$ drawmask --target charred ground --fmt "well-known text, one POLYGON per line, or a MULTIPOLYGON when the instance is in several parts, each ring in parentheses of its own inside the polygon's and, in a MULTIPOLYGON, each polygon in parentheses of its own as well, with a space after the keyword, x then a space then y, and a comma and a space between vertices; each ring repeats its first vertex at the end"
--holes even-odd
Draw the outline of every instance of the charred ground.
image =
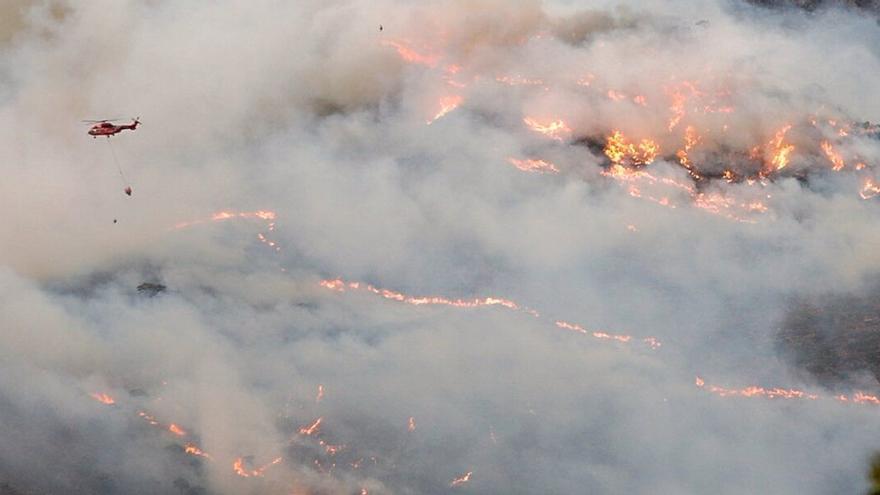
POLYGON ((793 301, 791 308, 787 313, 778 334, 778 344, 783 355, 791 362, 808 373, 823 385, 832 388, 872 385, 876 387, 880 378, 880 298, 880 284, 874 284, 871 290, 860 294, 836 294, 820 297, 803 297, 793 301))

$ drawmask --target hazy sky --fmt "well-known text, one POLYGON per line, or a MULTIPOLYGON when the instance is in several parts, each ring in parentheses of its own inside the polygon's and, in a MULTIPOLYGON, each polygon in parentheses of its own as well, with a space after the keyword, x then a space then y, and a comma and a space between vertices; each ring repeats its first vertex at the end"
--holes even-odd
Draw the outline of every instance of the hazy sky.
POLYGON ((824 390, 777 357, 776 331, 793 297, 865 291, 880 269, 880 213, 870 185, 880 161, 880 140, 856 124, 879 121, 880 27, 871 15, 831 7, 815 12, 761 9, 736 1, 310 1, 5 1, 0 10, 0 207, 5 213, 0 243, 0 480, 23 493, 412 494, 435 493, 838 494, 864 492, 867 456, 880 445, 880 407, 831 399, 852 389, 824 390), (518 304, 465 308, 373 293, 363 285, 337 292, 319 282, 338 278, 416 297, 499 298, 518 304), (695 385, 696 376, 717 387, 785 387, 821 396, 817 400, 721 397, 695 385), (603 147, 616 130, 632 148, 622 164, 632 170, 651 144, 661 150, 643 173, 612 177, 603 147), (140 128, 95 141, 81 120, 139 116, 140 128), (143 281, 163 283, 169 290, 150 299, 134 289, 143 281), (706 177, 698 186, 682 165, 681 149, 706 177), (542 160, 545 173, 518 170, 529 160, 542 160), (787 146, 793 146, 784 168, 772 161, 787 146), (557 320, 586 328, 586 335, 558 327, 557 320), (593 332, 632 336, 626 343, 593 332), (685 150, 689 127, 700 136, 685 150), (657 337, 663 346, 653 350, 644 337, 657 337), (529 125, 557 128, 549 137, 529 125), (109 406, 89 394, 111 395, 109 406), (184 452, 196 446, 211 458, 184 452))

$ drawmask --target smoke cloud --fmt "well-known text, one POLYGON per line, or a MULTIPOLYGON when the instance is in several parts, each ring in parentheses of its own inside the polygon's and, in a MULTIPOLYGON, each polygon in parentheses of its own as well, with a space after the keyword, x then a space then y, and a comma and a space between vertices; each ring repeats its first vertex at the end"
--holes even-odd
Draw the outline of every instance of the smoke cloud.
POLYGON ((170 2, 162 0, 20 1, 0 6, 0 207, 6 212, 0 238, 0 493, 371 494, 410 493, 858 493, 880 429, 874 377, 819 384, 778 355, 777 332, 794 300, 837 294, 871 297, 879 270, 880 99, 874 98, 880 66, 878 18, 847 4, 772 9, 738 1, 402 1, 382 0, 170 2), (138 129, 92 140, 80 120, 139 117, 138 129))

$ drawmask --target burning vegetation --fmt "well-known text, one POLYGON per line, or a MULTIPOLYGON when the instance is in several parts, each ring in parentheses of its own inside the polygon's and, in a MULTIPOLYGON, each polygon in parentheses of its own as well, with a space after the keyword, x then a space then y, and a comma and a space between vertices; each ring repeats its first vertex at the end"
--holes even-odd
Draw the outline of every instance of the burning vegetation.
MULTIPOLYGON (((146 265, 167 263, 170 290, 152 278, 136 287, 141 297, 124 297, 140 279, 81 298, 40 279, 31 283, 36 307, 58 309, 23 330, 59 324, 74 356, 60 358, 42 343, 17 353, 33 357, 22 376, 53 372, 64 378, 45 390, 70 390, 85 412, 107 421, 117 438, 138 439, 126 454, 163 446, 182 476, 161 488, 194 494, 216 489, 231 493, 393 493, 538 491, 567 493, 589 473, 587 492, 633 474, 608 468, 617 437, 629 435, 626 422, 642 395, 658 417, 675 417, 694 404, 763 404, 794 409, 879 412, 880 310, 875 293, 797 299, 787 310, 776 342, 783 355, 810 376, 802 382, 709 369, 689 370, 694 351, 678 323, 711 328, 715 314, 691 300, 721 307, 793 290, 766 273, 762 249, 794 253, 779 265, 805 260, 821 248, 797 243, 812 234, 815 207, 791 200, 807 190, 813 203, 844 205, 837 213, 872 212, 880 192, 880 129, 849 106, 773 86, 785 67, 746 67, 690 53, 665 54, 664 42, 700 49, 715 21, 675 20, 622 9, 554 17, 536 2, 521 9, 494 5, 505 24, 455 2, 459 18, 404 9, 414 27, 406 30, 397 12, 368 37, 320 44, 320 70, 277 85, 308 93, 271 100, 271 83, 246 91, 257 103, 240 115, 267 111, 267 128, 238 129, 216 161, 241 159, 236 147, 260 144, 243 152, 255 197, 198 197, 189 214, 161 217, 159 231, 194 252, 131 255, 146 265), (249 230, 250 242, 234 243, 228 223, 249 230), (376 216, 406 224, 377 234, 376 216), (423 373, 424 348, 435 352, 440 364, 423 373), (289 138, 297 146, 292 159, 273 147, 289 138), (510 372, 512 379, 483 375, 491 365, 510 372), (301 135, 281 108, 292 101, 301 135), (575 480, 537 479, 532 468, 575 480), (470 139, 479 140, 478 150, 455 149, 470 139), (517 479, 521 486, 494 486, 501 479, 517 479), (359 57, 341 53, 348 45, 359 47, 359 57), (456 193, 474 187, 478 201, 456 193), (744 293, 731 281, 743 273, 744 293), (385 355, 404 348, 395 363, 385 355), (602 447, 583 453, 588 440, 602 447), (328 166, 336 159, 351 168, 328 166)), ((82 456, 117 470, 116 460, 96 447, 82 456)), ((230 86, 244 85, 255 71, 244 63, 241 79, 229 79, 230 86)), ((52 434, 64 439, 80 435, 66 425, 52 434)), ((217 78, 198 90, 223 89, 217 78)), ((0 393, 0 410, 16 398, 0 393)), ((108 482, 95 493, 122 491, 108 482)), ((814 8, 821 2, 787 2, 814 8)))

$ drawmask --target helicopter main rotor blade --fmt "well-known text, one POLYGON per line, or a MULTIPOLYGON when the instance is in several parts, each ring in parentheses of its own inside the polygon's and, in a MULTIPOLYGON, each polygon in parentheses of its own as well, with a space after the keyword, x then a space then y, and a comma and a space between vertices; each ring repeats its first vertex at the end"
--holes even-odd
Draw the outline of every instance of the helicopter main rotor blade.
POLYGON ((80 122, 87 123, 96 123, 113 122, 118 121, 123 119, 121 118, 116 118, 112 119, 92 120, 83 120, 80 122))

